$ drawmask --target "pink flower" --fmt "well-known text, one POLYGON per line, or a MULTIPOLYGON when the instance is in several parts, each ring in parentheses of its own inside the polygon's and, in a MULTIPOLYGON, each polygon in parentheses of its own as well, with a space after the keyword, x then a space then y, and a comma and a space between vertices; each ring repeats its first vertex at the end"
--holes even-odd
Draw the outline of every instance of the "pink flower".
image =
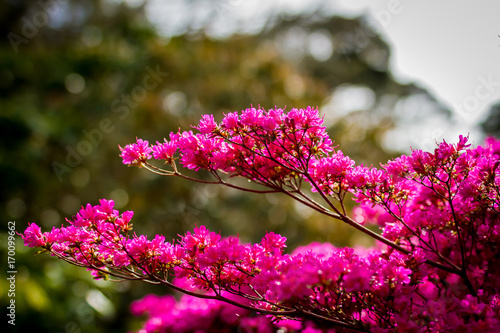
POLYGON ((222 121, 222 126, 227 129, 234 130, 236 130, 238 126, 239 122, 238 114, 237 112, 234 112, 226 114, 222 121))
POLYGON ((286 237, 284 237, 280 235, 273 232, 268 232, 264 237, 261 242, 262 245, 266 251, 270 252, 274 252, 276 250, 279 254, 286 246, 286 237))
POLYGON ((443 141, 435 151, 435 155, 437 159, 442 161, 446 161, 456 152, 456 148, 453 144, 448 144, 444 139, 443 141))
POLYGON ((125 212, 115 220, 116 225, 117 225, 123 228, 126 228, 130 222, 134 214, 134 212, 132 211, 125 211, 125 212))
POLYGON ((202 117, 197 128, 202 134, 210 134, 217 128, 217 124, 214 120, 214 119, 213 115, 209 115, 205 114, 206 115, 202 115, 202 117))
POLYGON ((39 226, 34 223, 29 223, 27 228, 22 236, 25 245, 31 247, 39 247, 43 246, 47 243, 46 242, 39 226))
POLYGON ((105 217, 117 216, 118 215, 118 211, 114 209, 114 204, 115 204, 113 200, 101 199, 99 201, 100 205, 96 207, 97 212, 101 214, 105 217))
POLYGON ((165 245, 165 240, 164 236, 158 235, 151 241, 148 240, 146 236, 142 235, 129 240, 127 244, 126 243, 126 248, 129 254, 137 260, 147 259, 155 256, 160 254, 162 249, 165 245))
POLYGON ((406 284, 410 283, 411 279, 412 270, 410 269, 399 266, 394 269, 394 278, 396 282, 406 284))
POLYGON ((387 172, 391 177, 396 178, 404 176, 410 172, 410 164, 408 156, 404 155, 387 162, 386 164, 381 166, 387 171, 387 172))
POLYGON ((157 145, 152 146, 153 154, 153 158, 156 159, 162 159, 166 160, 166 163, 170 163, 172 161, 173 157, 177 150, 178 149, 177 144, 175 141, 168 141, 166 139, 164 143, 160 143, 157 141, 157 145))
POLYGON ((348 268, 348 272, 343 278, 342 283, 342 287, 348 292, 356 292, 360 291, 364 292, 370 289, 370 282, 372 279, 373 272, 368 269, 364 269, 361 263, 347 266, 348 268))
MULTIPOLYGON (((459 135, 459 143, 457 145, 457 151, 461 151, 466 148, 470 146, 470 144, 467 144, 467 142, 469 139, 468 135, 467 137, 466 137, 462 135, 459 135)), ((488 142, 488 138, 486 141, 488 142)))
MULTIPOLYGON (((347 156, 343 155, 342 151, 339 150, 331 156, 314 159, 310 162, 308 172, 315 183, 321 190, 329 194, 346 188, 349 183, 355 184, 356 183, 360 185, 365 183, 365 179, 360 177, 358 168, 355 173, 352 173, 354 164, 354 161, 347 156), (348 174, 351 175, 349 182, 347 179, 348 174)), ((319 190, 312 184, 312 192, 316 192, 319 190)))
POLYGON ((135 165, 141 165, 141 163, 145 162, 151 158, 152 149, 149 145, 149 141, 138 139, 136 143, 126 145, 125 148, 119 147, 121 152, 120 157, 122 157, 124 164, 135 165))
POLYGON ((435 164, 434 155, 428 152, 425 152, 421 150, 413 150, 411 155, 408 160, 410 167, 416 172, 421 174, 425 174, 432 171, 435 164))
POLYGON ((97 212, 92 205, 89 204, 88 203, 84 209, 83 205, 80 210, 76 215, 74 221, 67 221, 78 227, 86 227, 90 226, 96 222, 96 214, 97 212))
POLYGON ((242 112, 241 118, 241 122, 243 125, 250 126, 258 125, 260 119, 263 115, 263 111, 261 109, 257 109, 253 107, 249 108, 248 108, 242 112))
POLYGON ((182 238, 182 245, 187 249, 192 249, 197 248, 202 249, 206 247, 215 245, 221 239, 220 235, 214 232, 210 232, 204 225, 201 226, 194 229, 194 233, 188 232, 182 238))

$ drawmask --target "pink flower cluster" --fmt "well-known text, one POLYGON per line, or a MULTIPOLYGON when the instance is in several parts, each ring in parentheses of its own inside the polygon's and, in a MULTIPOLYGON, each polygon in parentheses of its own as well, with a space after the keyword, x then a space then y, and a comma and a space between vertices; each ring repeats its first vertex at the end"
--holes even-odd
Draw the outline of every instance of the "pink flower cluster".
POLYGON ((330 217, 345 222, 379 241, 377 248, 361 251, 324 244, 312 244, 287 255, 284 251, 286 238, 272 232, 267 233, 259 244, 240 244, 238 237, 224 238, 201 225, 172 243, 159 234, 150 240, 144 235, 131 234, 132 212, 120 213, 114 209, 112 201, 101 200, 99 205, 83 207, 67 226, 43 233, 36 224, 30 224, 23 236, 26 245, 41 248, 70 263, 89 268, 99 277, 109 276, 165 284, 188 295, 176 303, 171 296, 159 297, 149 296, 133 305, 133 313, 150 315, 143 332, 183 332, 239 329, 243 331, 291 331, 314 332, 327 329, 380 332, 500 332, 500 142, 490 137, 484 146, 471 148, 466 137, 461 136, 456 144, 440 143, 433 153, 415 150, 408 156, 401 156, 377 168, 360 166, 335 147, 326 133, 316 109, 268 110, 250 108, 239 113, 228 113, 219 124, 209 115, 204 115, 196 128, 199 132, 170 133, 169 139, 151 146, 142 139, 121 149, 123 163, 142 166, 160 175, 175 176, 198 181, 182 174, 176 166, 177 158, 185 168, 210 171, 216 179, 213 183, 255 192, 281 192, 330 217), (243 176, 268 188, 264 191, 245 188, 228 182, 234 176, 243 176), (350 215, 346 210, 344 201, 349 191, 359 204, 350 215), (173 170, 164 170, 149 163, 150 158, 164 160, 173 170), (367 228, 365 224, 375 224, 381 229, 379 234, 367 228), (321 203, 307 193, 305 188, 320 195, 321 203), (182 284, 170 282, 173 276, 182 284))
MULTIPOLYGON (((391 318, 394 310, 384 307, 372 308, 375 303, 382 304, 384 299, 398 295, 409 287, 411 270, 406 267, 404 257, 396 252, 384 259, 377 253, 365 257, 357 255, 350 249, 337 249, 327 244, 315 246, 316 252, 303 248, 297 254, 283 254, 286 238, 272 232, 266 234, 259 244, 240 244, 237 237, 223 238, 202 226, 188 232, 176 242, 166 242, 163 236, 156 235, 151 241, 144 236, 129 235, 131 214, 127 212, 120 215, 113 207, 113 202, 102 199, 100 205, 83 207, 73 220, 68 221, 71 225, 43 233, 36 224, 31 224, 22 236, 27 246, 40 247, 65 261, 92 269, 96 277, 111 276, 157 282, 173 286, 167 279, 171 275, 189 282, 189 289, 209 290, 213 296, 211 302, 200 304, 188 297, 183 301, 204 308, 212 314, 225 309, 218 300, 232 300, 241 304, 250 304, 244 309, 294 318, 316 319, 321 317, 324 322, 342 323, 347 327, 366 328, 369 323, 380 325, 391 318), (349 308, 339 306, 349 302, 349 308)), ((177 311, 164 312, 162 306, 155 309, 171 320, 151 321, 157 325, 172 325, 172 317, 182 314, 177 311)), ((257 325, 271 325, 269 319, 263 319, 257 325)), ((200 309, 198 316, 206 319, 207 314, 200 309)), ((246 326, 253 321, 237 323, 246 326)))
MULTIPOLYGON (((119 147, 121 151, 121 155, 120 155, 123 159, 123 164, 134 165, 139 165, 144 162, 151 158, 151 154, 153 150, 149 145, 149 142, 141 139, 137 139, 137 143, 133 144, 126 145, 125 148, 119 147)), ((156 152, 161 148, 157 147, 154 151, 156 152)), ((158 152, 157 154, 154 156, 158 156, 158 152)))
POLYGON ((149 150, 153 150, 155 159, 165 159, 169 163, 173 162, 172 158, 178 148, 180 152, 180 160, 182 165, 187 168, 196 170, 203 169, 213 172, 217 170, 235 176, 243 176, 264 184, 275 182, 282 182, 297 172, 302 173, 307 172, 307 164, 314 156, 321 155, 333 151, 333 144, 322 125, 323 121, 317 110, 310 107, 303 109, 293 109, 286 114, 283 109, 276 108, 267 111, 253 107, 242 111, 240 115, 236 112, 227 114, 220 124, 216 123, 212 115, 204 115, 196 128, 200 133, 194 134, 191 130, 180 133, 171 133, 169 141, 146 148, 148 142, 138 139, 136 143, 128 145, 123 149, 121 156, 125 164, 135 164, 146 161, 152 157, 148 154, 149 150))
MULTIPOLYGON (((156 332, 171 333, 194 332, 242 332, 246 333, 257 332, 268 333, 280 331, 285 332, 290 332, 302 330, 303 326, 301 322, 293 320, 282 320, 278 322, 272 321, 270 317, 259 315, 250 315, 251 312, 226 303, 211 299, 207 299, 186 295, 181 296, 178 302, 173 295, 160 296, 152 295, 147 295, 143 299, 133 302, 131 306, 131 313, 137 316, 145 315, 149 316, 143 327, 138 333, 156 332)), ((306 322, 307 328, 304 332, 315 333, 322 332, 311 322, 306 322)))

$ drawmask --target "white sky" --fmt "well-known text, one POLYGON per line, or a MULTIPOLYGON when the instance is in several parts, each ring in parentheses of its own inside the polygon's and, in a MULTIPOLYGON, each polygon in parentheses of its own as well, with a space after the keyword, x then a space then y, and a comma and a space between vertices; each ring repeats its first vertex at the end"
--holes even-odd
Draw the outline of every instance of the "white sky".
POLYGON ((370 13, 380 25, 386 40, 390 43, 392 50, 391 66, 397 78, 402 81, 416 81, 428 89, 451 109, 467 124, 473 123, 488 110, 489 106, 500 99, 500 16, 500 1, 463 1, 442 0, 438 1, 384 0, 339 0, 337 5, 347 12, 357 14, 364 11, 370 13), (394 14, 389 14, 391 9, 394 14), (458 112, 461 107, 463 112, 458 112))
MULTIPOLYGON (((422 136, 432 135, 437 140, 444 138, 455 142, 458 135, 470 133, 472 138, 479 139, 477 125, 491 105, 500 99, 500 0, 442 0, 438 1, 422 0, 308 0, 213 0, 209 3, 216 11, 216 17, 208 17, 217 34, 223 35, 235 29, 250 31, 259 29, 268 12, 284 11, 291 13, 307 13, 316 8, 316 4, 321 3, 330 11, 352 18, 366 13, 381 35, 390 45, 392 54, 391 68, 397 79, 402 82, 415 82, 427 89, 441 102, 454 112, 455 122, 437 125, 422 136)), ((175 35, 175 29, 183 24, 183 12, 188 12, 191 22, 206 20, 203 9, 190 7, 190 2, 183 0, 149 0, 148 15, 159 28, 175 35)), ((408 130, 402 128, 390 141, 395 142, 408 130)), ((414 134, 413 143, 420 141, 414 134)))

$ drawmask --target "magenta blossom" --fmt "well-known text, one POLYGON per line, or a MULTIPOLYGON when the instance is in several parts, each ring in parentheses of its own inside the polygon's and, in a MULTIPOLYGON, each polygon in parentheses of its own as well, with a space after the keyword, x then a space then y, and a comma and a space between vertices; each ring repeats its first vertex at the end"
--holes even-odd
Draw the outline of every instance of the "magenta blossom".
POLYGON ((153 156, 154 159, 161 160, 166 160, 166 163, 171 163, 174 155, 176 152, 178 148, 176 142, 172 141, 167 141, 166 138, 164 143, 155 142, 158 144, 152 146, 153 156))
POLYGON ((136 143, 126 145, 125 148, 119 147, 121 152, 120 157, 122 157, 124 164, 135 165, 140 165, 145 162, 151 158, 151 154, 153 150, 149 145, 149 141, 138 139, 136 143))
POLYGON ((25 245, 31 247, 40 247, 45 246, 46 242, 45 238, 41 231, 40 227, 34 223, 30 223, 28 227, 22 236, 25 245))

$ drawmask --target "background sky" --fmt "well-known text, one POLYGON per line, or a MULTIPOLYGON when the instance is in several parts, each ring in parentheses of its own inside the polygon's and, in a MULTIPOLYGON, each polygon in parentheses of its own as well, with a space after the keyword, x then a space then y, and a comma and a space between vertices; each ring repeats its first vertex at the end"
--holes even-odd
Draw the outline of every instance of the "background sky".
MULTIPOLYGON (((386 141, 402 143, 394 148, 403 149, 409 143, 401 138, 411 132, 415 133, 410 143, 414 148, 423 137, 456 141, 458 134, 470 133, 473 140, 477 142, 482 140, 478 125, 492 104, 500 100, 500 68, 498 64, 500 53, 500 2, 483 0, 477 1, 452 0, 432 1, 390 0, 339 0, 335 1, 267 0, 217 0, 211 2, 212 10, 205 12, 212 24, 212 34, 216 37, 222 37, 233 32, 258 32, 270 13, 282 12, 293 14, 317 10, 320 5, 321 11, 332 12, 349 17, 357 17, 363 15, 372 23, 373 29, 385 38, 392 48, 391 68, 400 82, 416 82, 431 92, 436 98, 453 112, 452 120, 432 121, 432 127, 426 124, 424 128, 398 128, 386 141)), ((203 9, 189 7, 189 1, 173 0, 166 3, 160 0, 151 0, 148 5, 150 18, 165 35, 181 33, 187 17, 195 15, 202 23, 203 9)))
POLYGON ((404 0, 398 1, 374 0, 340 0, 337 5, 345 12, 354 15, 365 12, 369 13, 379 25, 382 33, 390 43, 393 51, 392 66, 394 72, 400 80, 417 81, 429 89, 442 101, 453 110, 458 111, 461 107, 466 111, 462 117, 467 124, 474 123, 482 116, 492 103, 500 99, 500 69, 499 65, 500 47, 500 21, 498 16, 500 12, 500 2, 496 1, 418 1, 404 0), (473 111, 473 98, 467 98, 476 94, 476 88, 479 93, 478 104, 473 111), (483 81, 492 81, 491 87, 486 87, 483 81), (479 85, 484 85, 486 89, 479 89, 479 85))

